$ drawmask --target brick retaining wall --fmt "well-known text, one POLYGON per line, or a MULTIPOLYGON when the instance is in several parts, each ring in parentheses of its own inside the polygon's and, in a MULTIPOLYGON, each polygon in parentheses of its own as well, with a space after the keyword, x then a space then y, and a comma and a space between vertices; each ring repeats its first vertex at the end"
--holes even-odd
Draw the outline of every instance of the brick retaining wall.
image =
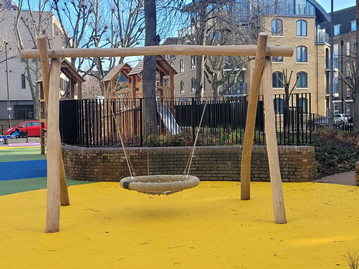
MULTIPOLYGON (((62 149, 67 178, 78 180, 99 181, 119 181, 122 177, 130 176, 122 148, 87 148, 64 145, 62 149)), ((208 147, 202 146, 197 147, 191 168, 191 174, 197 176, 202 180, 215 181, 240 181, 240 169, 242 146, 214 146, 208 147)), ((182 174, 191 151, 191 147, 167 147, 163 148, 127 148, 132 164, 137 175, 158 174, 182 174)), ((311 181, 314 177, 314 165, 315 161, 314 152, 314 147, 308 146, 279 146, 280 167, 283 181, 300 182, 311 181)), ((269 181, 269 172, 267 155, 265 146, 253 146, 251 179, 254 181, 269 181)))
POLYGON ((357 186, 359 186, 359 162, 356 162, 355 171, 356 185, 357 186))

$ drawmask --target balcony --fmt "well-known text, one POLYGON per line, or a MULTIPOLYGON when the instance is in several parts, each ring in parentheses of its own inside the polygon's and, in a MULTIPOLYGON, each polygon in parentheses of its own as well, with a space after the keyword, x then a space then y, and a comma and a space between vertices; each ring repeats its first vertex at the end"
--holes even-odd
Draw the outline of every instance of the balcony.
MULTIPOLYGON (((333 85, 333 96, 334 98, 338 98, 339 96, 339 84, 336 82, 334 82, 333 85)), ((330 91, 329 82, 326 87, 326 96, 330 96, 330 91)))
POLYGON ((316 39, 316 43, 318 44, 329 43, 329 36, 325 31, 325 29, 319 29, 317 30, 316 39))

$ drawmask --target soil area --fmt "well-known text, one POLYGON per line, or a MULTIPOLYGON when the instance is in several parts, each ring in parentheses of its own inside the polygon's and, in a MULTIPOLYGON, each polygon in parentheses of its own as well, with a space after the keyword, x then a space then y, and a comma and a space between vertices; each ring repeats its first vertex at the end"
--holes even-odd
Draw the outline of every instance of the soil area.
POLYGON ((359 159, 359 155, 358 138, 356 134, 351 133, 337 132, 331 133, 325 132, 327 133, 317 133, 312 135, 312 145, 315 146, 316 169, 316 173, 315 177, 318 179, 331 175, 355 170, 355 164, 359 159))

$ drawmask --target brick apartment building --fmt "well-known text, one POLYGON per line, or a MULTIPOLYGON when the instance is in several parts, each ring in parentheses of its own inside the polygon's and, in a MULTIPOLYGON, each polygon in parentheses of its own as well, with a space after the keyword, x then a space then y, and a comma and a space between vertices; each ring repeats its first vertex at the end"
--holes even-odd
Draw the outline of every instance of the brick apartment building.
MULTIPOLYGON (((357 41, 356 40, 356 7, 355 6, 344 9, 333 12, 332 20, 333 20, 333 72, 333 92, 334 114, 342 113, 343 114, 347 114, 353 116, 354 109, 353 94, 352 90, 345 82, 345 80, 350 82, 353 75, 352 71, 356 70, 357 41)), ((325 23, 320 26, 330 35, 330 23, 325 23)), ((329 72, 326 76, 327 85, 329 85, 329 72)), ((325 94, 329 95, 330 92, 328 87, 325 94)), ((330 67, 330 62, 326 64, 330 67)))
MULTIPOLYGON (((284 89, 279 81, 276 73, 285 70, 293 70, 292 86, 294 84, 298 75, 300 77, 293 93, 310 93, 311 97, 311 108, 308 107, 309 101, 304 98, 298 101, 303 108, 304 112, 310 112, 322 115, 326 115, 329 102, 329 96, 326 91, 327 87, 327 78, 329 71, 327 64, 330 50, 329 37, 321 25, 331 20, 330 15, 314 0, 305 0, 301 1, 288 0, 284 1, 280 1, 280 6, 276 6, 271 9, 277 12, 269 12, 262 17, 262 27, 261 31, 271 33, 269 44, 272 45, 293 46, 294 54, 292 58, 273 57, 273 84, 274 94, 284 94, 284 89)), ((174 67, 179 72, 175 77, 175 96, 184 99, 194 97, 195 91, 194 87, 196 75, 195 65, 196 57, 192 56, 181 56, 167 55, 166 58, 174 67)), ((250 61, 245 68, 241 70, 237 85, 223 96, 242 96, 247 95, 250 88, 251 79, 253 70, 254 61, 250 61)), ((181 39, 185 34, 181 31, 178 39, 174 38, 166 40, 164 44, 173 44, 180 43, 181 39)), ((275 103, 275 110, 280 113, 283 106, 283 98, 278 98, 275 103)), ((212 88, 207 81, 203 81, 204 91, 204 95, 211 95, 206 92, 212 88)), ((225 89, 230 81, 220 86, 225 89)), ((242 0, 238 2, 247 1, 242 0)))

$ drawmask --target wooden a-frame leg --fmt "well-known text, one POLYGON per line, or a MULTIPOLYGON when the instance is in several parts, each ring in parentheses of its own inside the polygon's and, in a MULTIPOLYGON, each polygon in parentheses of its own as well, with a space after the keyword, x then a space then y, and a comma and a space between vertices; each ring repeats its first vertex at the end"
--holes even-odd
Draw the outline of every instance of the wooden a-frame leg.
POLYGON ((255 67, 251 82, 251 86, 249 96, 247 115, 246 121, 245 134, 243 143, 243 147, 241 161, 241 200, 250 200, 250 181, 251 159, 252 150, 256 117, 258 97, 263 69, 264 64, 264 60, 266 51, 268 39, 268 33, 260 33, 258 38, 257 51, 256 50, 255 67))

